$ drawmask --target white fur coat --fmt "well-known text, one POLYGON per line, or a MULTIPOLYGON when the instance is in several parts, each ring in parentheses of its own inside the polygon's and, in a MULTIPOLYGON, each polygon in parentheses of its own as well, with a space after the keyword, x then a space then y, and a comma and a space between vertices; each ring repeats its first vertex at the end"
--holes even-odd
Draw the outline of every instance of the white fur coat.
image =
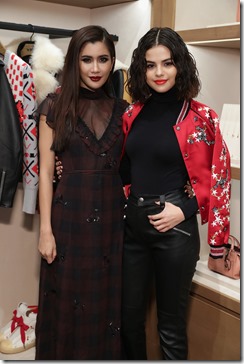
POLYGON ((35 43, 31 58, 31 64, 33 71, 34 83, 36 88, 37 100, 38 104, 45 99, 48 93, 55 91, 59 84, 58 80, 55 76, 62 70, 64 63, 64 55, 61 49, 54 45, 48 38, 41 36, 35 36, 35 43))

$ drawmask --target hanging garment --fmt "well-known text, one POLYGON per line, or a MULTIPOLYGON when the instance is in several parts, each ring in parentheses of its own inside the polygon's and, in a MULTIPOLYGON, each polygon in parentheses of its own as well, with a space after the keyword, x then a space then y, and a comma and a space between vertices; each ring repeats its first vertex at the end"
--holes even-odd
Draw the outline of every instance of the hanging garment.
POLYGON ((5 71, 12 90, 19 115, 19 121, 22 128, 23 146, 23 171, 22 169, 24 195, 23 208, 23 212, 34 214, 36 210, 36 204, 38 188, 38 156, 37 133, 37 129, 36 122, 33 115, 36 107, 36 101, 35 88, 33 80, 33 75, 31 67, 18 56, 14 53, 8 50, 6 50, 4 58, 5 67, 5 71))
POLYGON ((35 36, 35 42, 32 53, 30 61, 33 73, 33 77, 36 91, 36 100, 38 105, 42 102, 49 93, 55 92, 60 83, 57 77, 63 69, 64 61, 64 55, 62 51, 47 38, 42 36, 35 36))
POLYGON ((0 206, 5 207, 12 207, 15 194, 19 179, 20 179, 22 167, 22 133, 19 118, 11 88, 4 70, 4 63, 0 58, 0 206))

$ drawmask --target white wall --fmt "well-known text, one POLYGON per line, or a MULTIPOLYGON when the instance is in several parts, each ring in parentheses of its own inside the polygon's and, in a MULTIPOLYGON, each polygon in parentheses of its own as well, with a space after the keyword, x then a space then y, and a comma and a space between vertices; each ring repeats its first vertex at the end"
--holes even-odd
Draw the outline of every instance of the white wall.
POLYGON ((212 107, 218 114, 220 117, 224 103, 233 104, 240 104, 240 50, 236 49, 232 49, 195 46, 188 46, 189 50, 195 57, 202 85, 201 91, 198 97, 198 100, 212 107))
MULTIPOLYGON (((196 60, 202 85, 201 92, 198 97, 198 100, 209 105, 210 107, 214 108, 217 113, 221 116, 222 108, 224 103, 240 103, 240 49, 235 49, 194 46, 187 46, 196 60)), ((237 9, 237 5, 241 1, 233 0, 180 0, 176 0, 175 31, 180 30, 200 28, 204 28, 209 26, 234 23, 236 22, 237 9)))
MULTIPOLYGON (((90 24, 90 10, 71 6, 62 5, 30 0, 21 1, 15 0, 1 0, 0 9, 0 21, 17 23, 20 24, 31 24, 39 26, 52 27, 57 28, 74 30, 86 25, 90 24)), ((7 45, 21 38, 29 39, 32 33, 4 30, 0 29, 0 39, 3 45, 7 45)), ((71 38, 62 38, 64 39, 51 40, 66 53, 67 46, 71 38)), ((47 36, 44 33, 43 36, 47 36)))
POLYGON ((123 64, 130 65, 131 57, 133 51, 136 47, 139 39, 150 29, 151 9, 151 0, 140 0, 135 2, 96 9, 92 9, 91 20, 92 24, 98 23, 108 29, 113 34, 117 34, 119 37, 119 41, 116 46, 117 57, 123 64))
MULTIPOLYGON (((136 46, 139 39, 150 27, 151 7, 151 0, 140 0, 135 2, 118 5, 109 6, 92 10, 78 7, 48 3, 39 1, 29 0, 22 1, 16 0, 1 0, 0 5, 0 21, 22 24, 31 24, 41 26, 73 30, 89 24, 95 24, 103 26, 112 34, 118 35, 120 39, 116 43, 116 47, 117 59, 126 65, 130 65, 131 56, 132 52, 136 46)), ((31 33, 11 31, 0 29, 0 40, 4 46, 10 45, 10 49, 15 52, 19 43, 24 39, 30 39, 31 33), (13 49, 13 42, 15 49, 13 49)), ((65 38, 61 39, 52 39, 52 42, 60 48, 66 53, 70 38, 65 38)))
POLYGON ((175 30, 180 30, 201 28, 207 26, 219 25, 226 23, 232 23, 236 21, 237 7, 237 0, 183 0, 176 0, 176 9, 175 26, 175 30))
POLYGON ((15 197, 14 204, 14 208, 10 209, 1 207, 0 210, 0 327, 9 321, 12 316, 13 311, 21 301, 33 305, 37 305, 40 260, 40 256, 37 250, 39 222, 39 215, 30 215, 21 213, 22 209, 23 194, 22 185, 19 184, 15 197))

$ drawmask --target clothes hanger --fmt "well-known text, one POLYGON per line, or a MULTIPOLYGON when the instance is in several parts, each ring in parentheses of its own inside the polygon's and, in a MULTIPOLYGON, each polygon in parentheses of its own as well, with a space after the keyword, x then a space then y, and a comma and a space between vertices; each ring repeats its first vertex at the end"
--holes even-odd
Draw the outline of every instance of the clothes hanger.
POLYGON ((30 37, 30 41, 32 41, 33 36, 35 33, 35 29, 33 24, 29 24, 32 28, 32 35, 30 37))
POLYGON ((31 62, 31 56, 33 51, 34 45, 35 42, 32 40, 33 36, 35 33, 34 26, 31 24, 28 25, 32 27, 32 35, 30 36, 30 40, 22 41, 18 46, 17 51, 17 55, 25 61, 26 63, 30 64, 31 62))

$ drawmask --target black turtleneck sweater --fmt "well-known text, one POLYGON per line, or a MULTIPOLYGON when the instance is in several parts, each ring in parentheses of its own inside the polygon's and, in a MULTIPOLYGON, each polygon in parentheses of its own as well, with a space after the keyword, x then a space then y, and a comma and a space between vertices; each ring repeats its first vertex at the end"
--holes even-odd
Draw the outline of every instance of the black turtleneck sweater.
MULTIPOLYGON (((131 193, 137 196, 148 194, 158 195, 166 193, 173 190, 183 188, 189 178, 181 153, 180 149, 173 127, 176 123, 179 114, 183 105, 183 100, 178 100, 176 96, 175 88, 173 88, 165 93, 158 93, 151 89, 151 95, 141 111, 134 121, 130 132, 127 139, 125 150, 126 151, 125 160, 130 163, 130 173, 131 193)), ((180 206, 186 218, 195 213, 198 209, 196 198, 188 200, 187 205, 180 206)))

